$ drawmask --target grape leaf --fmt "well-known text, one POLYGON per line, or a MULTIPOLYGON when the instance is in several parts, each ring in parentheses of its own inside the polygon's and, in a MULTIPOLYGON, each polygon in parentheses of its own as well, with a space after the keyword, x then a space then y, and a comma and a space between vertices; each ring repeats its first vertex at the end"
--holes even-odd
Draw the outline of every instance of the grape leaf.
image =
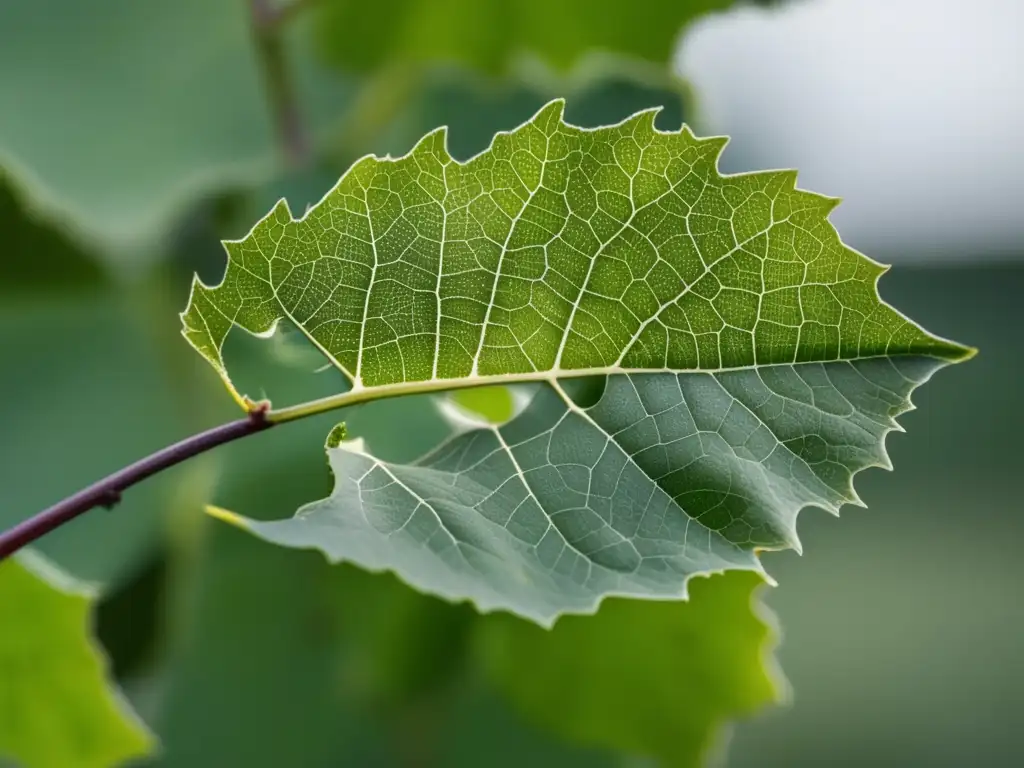
POLYGON ((89 615, 92 601, 89 595, 37 555, 25 555, 0 562, 0 688, 0 758, 10 757, 26 768, 105 768, 151 753, 154 740, 106 680, 105 661, 90 636, 89 615))
POLYGON ((709 751, 721 746, 723 726, 732 719, 749 714, 780 697, 780 686, 764 667, 772 633, 768 625, 753 612, 754 590, 764 583, 754 574, 736 572, 692 581, 689 603, 607 600, 594 617, 565 616, 550 632, 510 616, 487 617, 479 631, 478 650, 491 680, 516 703, 526 717, 574 741, 660 759, 665 766, 696 766, 705 764, 709 751))
POLYGON ((444 128, 429 134, 402 159, 363 158, 299 221, 282 201, 241 241, 229 242, 227 274, 215 289, 196 281, 183 320, 185 338, 213 365, 240 404, 249 401, 233 387, 220 350, 233 326, 267 336, 282 319, 296 325, 353 384, 349 393, 274 413, 278 420, 390 396, 494 384, 539 383, 530 405, 507 425, 469 428, 413 464, 380 461, 354 441, 327 450, 337 483, 330 497, 302 508, 292 520, 258 523, 223 514, 273 543, 322 549, 331 560, 352 561, 372 570, 393 569, 418 588, 453 599, 470 599, 482 610, 507 609, 549 626, 563 612, 592 612, 604 596, 683 597, 688 576, 730 569, 762 571, 756 550, 798 546, 795 516, 807 504, 832 510, 857 500, 851 476, 865 467, 888 465, 883 440, 909 405, 910 392, 944 365, 970 357, 972 350, 930 335, 879 300, 875 283, 885 269, 843 244, 826 217, 838 201, 797 189, 793 171, 720 175, 716 163, 726 140, 654 129, 655 110, 644 111, 617 125, 586 131, 562 121, 563 101, 553 101, 517 130, 497 135, 490 149, 462 164, 450 158, 444 128))
POLYGON ((328 0, 319 15, 318 31, 329 60, 349 71, 370 71, 393 62, 464 64, 491 74, 501 74, 516 62, 517 57, 531 53, 553 69, 568 71, 589 53, 609 53, 666 68, 683 27, 704 14, 729 8, 736 0, 642 0, 628 5, 612 0, 574 0, 552 4, 543 0, 521 0, 515 3, 481 3, 474 0, 386 0, 374 4, 328 0))

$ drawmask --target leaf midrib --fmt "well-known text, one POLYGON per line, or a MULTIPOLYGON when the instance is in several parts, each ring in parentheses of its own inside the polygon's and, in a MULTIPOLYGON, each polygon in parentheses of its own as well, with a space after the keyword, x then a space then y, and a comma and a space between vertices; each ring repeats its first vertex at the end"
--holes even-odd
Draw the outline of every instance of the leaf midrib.
POLYGON ((621 375, 647 375, 718 374, 781 367, 843 363, 853 363, 867 360, 918 357, 954 362, 959 361, 963 356, 932 354, 921 351, 885 353, 821 360, 808 360, 788 362, 756 363, 714 368, 624 368, 615 365, 589 368, 563 369, 437 379, 429 379, 370 386, 356 385, 345 392, 277 409, 271 408, 267 413, 267 419, 277 424, 377 400, 410 395, 435 393, 480 387, 536 383, 546 383, 556 388, 559 380, 566 379, 621 375))

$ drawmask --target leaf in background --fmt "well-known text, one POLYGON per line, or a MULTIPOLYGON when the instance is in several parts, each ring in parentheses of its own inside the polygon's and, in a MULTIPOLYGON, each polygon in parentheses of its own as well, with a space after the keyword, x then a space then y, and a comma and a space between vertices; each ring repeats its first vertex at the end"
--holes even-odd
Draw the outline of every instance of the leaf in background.
MULTIPOLYGON (((497 698, 465 700, 479 685, 465 692, 457 671, 463 660, 462 628, 478 618, 443 602, 420 595, 388 576, 359 573, 353 567, 331 568, 317 555, 272 548, 219 525, 205 544, 190 596, 193 608, 184 619, 187 630, 166 671, 169 688, 158 730, 165 747, 161 768, 198 768, 243 765, 247 768, 318 765, 475 767, 532 765, 596 767, 613 764, 590 760, 568 761, 578 750, 522 725, 497 698), (446 688, 453 688, 454 701, 449 702, 446 688)), ((287 471, 268 475, 279 485, 293 483, 287 471)))
MULTIPOLYGON (((0 527, 11 526, 103 476, 179 438, 187 423, 151 339, 139 327, 137 308, 105 291, 72 299, 49 295, 26 301, 5 301, 0 312, 0 348, 19 364, 9 367, 0 383, 0 455, 10 458, 0 463, 0 484, 4 489, 4 504, 0 506, 0 527)), ((176 469, 134 489, 112 510, 98 509, 38 541, 37 548, 78 578, 103 586, 126 578, 142 564, 162 536, 164 515, 184 500, 173 489, 186 477, 197 483, 204 465, 195 464, 176 469)))
POLYGON ((106 680, 105 660, 91 638, 90 622, 91 596, 36 555, 25 554, 0 563, 0 756, 16 759, 23 768, 112 768, 126 760, 145 756, 153 750, 153 739, 106 680))
POLYGON ((837 507, 856 500, 851 477, 862 468, 887 464, 883 441, 917 385, 972 351, 928 334, 878 299, 875 282, 885 269, 844 245, 826 218, 837 201, 796 189, 793 171, 721 176, 715 166, 725 141, 653 129, 654 111, 642 112, 616 126, 586 131, 566 124, 556 100, 514 132, 496 135, 491 149, 463 164, 450 159, 443 129, 430 133, 405 158, 360 160, 318 205, 297 222, 282 202, 242 241, 226 243, 230 261, 222 284, 212 289, 197 282, 183 320, 187 340, 212 364, 241 403, 220 355, 232 327, 266 335, 285 317, 298 326, 352 382, 352 391, 327 403, 336 408, 386 396, 492 384, 541 383, 527 409, 505 426, 467 430, 414 464, 383 462, 352 443, 328 451, 337 484, 331 497, 303 507, 294 519, 260 524, 225 514, 271 542, 322 549, 331 559, 355 562, 371 570, 391 569, 422 590, 453 599, 472 599, 481 610, 507 609, 548 625, 563 612, 592 612, 604 596, 683 597, 688 576, 733 568, 761 571, 755 550, 798 546, 794 519, 803 506, 837 507))
POLYGON ((588 54, 599 53, 645 62, 667 69, 682 29, 701 15, 730 8, 736 0, 642 0, 628 4, 607 0, 571 0, 555 3, 538 0, 520 0, 514 3, 489 3, 476 0, 385 0, 375 3, 328 0, 319 14, 318 33, 329 60, 347 71, 369 71, 395 62, 421 66, 425 63, 460 64, 491 74, 503 74, 525 56, 534 56, 553 70, 569 71, 588 54))
POLYGON ((756 574, 734 572, 691 581, 689 602, 608 600, 593 617, 566 616, 549 631, 503 614, 482 620, 477 640, 483 663, 495 685, 515 702, 524 717, 574 742, 657 758, 663 766, 700 766, 714 747, 720 747, 723 727, 729 722, 752 713, 779 698, 780 692, 765 666, 773 633, 753 609, 756 589, 763 583, 756 574))
MULTIPOLYGON (((6 3, 0 35, 0 161, 40 206, 66 219, 76 232, 104 247, 96 254, 118 264, 159 255, 158 244, 182 209, 203 194, 232 186, 258 184, 276 171, 280 156, 254 44, 247 2, 100 0, 86 4, 73 0, 6 3)), ((288 52, 294 54, 296 92, 314 137, 329 129, 342 113, 353 86, 314 65, 300 41, 306 34, 300 25, 288 30, 288 52)))
POLYGON ((512 703, 481 679, 474 679, 459 689, 444 720, 437 725, 438 759, 434 765, 438 768, 521 768, 526 765, 535 768, 625 768, 633 765, 621 755, 595 748, 584 748, 569 742, 544 729, 534 727, 519 715, 512 703))

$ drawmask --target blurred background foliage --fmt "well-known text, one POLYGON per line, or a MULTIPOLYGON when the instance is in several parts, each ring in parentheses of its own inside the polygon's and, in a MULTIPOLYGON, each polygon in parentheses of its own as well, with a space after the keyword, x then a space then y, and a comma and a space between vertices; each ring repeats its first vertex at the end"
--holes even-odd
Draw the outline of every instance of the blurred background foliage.
MULTIPOLYGON (((896 473, 868 472, 857 484, 870 509, 845 512, 841 522, 813 509, 800 519, 804 551, 765 557, 781 587, 765 593, 744 573, 695 584, 691 604, 608 603, 596 617, 564 619, 550 634, 506 616, 487 616, 415 593, 392 577, 327 565, 319 555, 277 550, 200 514, 208 500, 256 517, 280 518, 331 488, 322 446, 332 415, 277 429, 203 456, 132 489, 117 508, 92 512, 41 541, 38 550, 102 591, 94 625, 119 685, 163 743, 153 766, 640 766, 644 755, 687 766, 708 749, 724 753, 719 723, 759 711, 785 689, 769 657, 773 624, 783 629, 778 655, 794 699, 733 727, 728 762, 733 766, 1010 764, 1024 746, 1017 713, 1024 709, 1024 608, 1016 595, 1024 524, 1014 473, 1020 455, 1024 248, 984 217, 961 216, 954 249, 934 234, 935 211, 914 208, 935 177, 902 167, 878 172, 876 189, 905 188, 906 215, 858 219, 851 245, 880 244, 868 255, 897 265, 881 282, 882 296, 930 329, 982 348, 976 361, 943 373, 915 397, 920 410, 902 419, 909 432, 888 441, 896 473), (730 647, 702 647, 704 622, 732 627, 730 647), (754 591, 775 611, 750 610, 754 591)), ((0 6, 0 489, 0 525, 9 526, 97 478, 180 437, 237 415, 219 383, 178 334, 192 272, 216 283, 226 260, 218 240, 239 237, 283 195, 297 215, 321 198, 350 163, 365 152, 403 154, 425 131, 447 123, 453 156, 467 158, 556 95, 567 97, 566 119, 585 126, 617 121, 643 107, 663 106, 657 125, 738 134, 727 169, 752 171, 773 160, 774 134, 758 127, 802 114, 796 101, 768 113, 720 106, 755 104, 794 57, 787 46, 765 49, 760 25, 782 25, 818 2, 848 14, 848 36, 869 51, 874 28, 854 23, 862 11, 854 0, 815 0, 752 10, 727 0, 564 3, 391 0, 168 2, 164 0, 37 0, 0 6), (679 40, 690 80, 674 73, 672 52, 679 40), (740 41, 709 60, 708 39, 740 41), (728 70, 746 47, 763 56, 728 70)), ((286 331, 267 346, 234 339, 227 353, 245 391, 290 403, 336 391, 342 382, 286 331)), ((411 398, 361 408, 345 419, 386 458, 411 458, 438 442, 446 428, 430 400, 411 398)), ((970 165, 956 162, 942 182, 967 194, 977 183, 970 165)), ((993 30, 1018 13, 1014 0, 982 2, 993 30)), ((902 63, 929 84, 911 23, 902 63)), ((819 179, 852 158, 834 150, 810 157, 819 179)), ((839 78, 825 90, 840 112, 854 87, 839 78)), ((913 0, 887 3, 894 20, 922 10, 913 0)), ((803 43, 835 33, 798 19, 803 43)), ((878 78, 876 112, 900 96, 878 78)), ((932 45, 931 56, 941 63, 957 51, 932 45)), ((843 189, 804 182, 819 193, 844 194, 843 189)), ((943 106, 951 120, 963 106, 951 99, 943 106)), ((815 131, 795 118, 786 131, 815 131)), ((858 124, 842 127, 855 147, 858 124)), ((1021 97, 992 91, 992 103, 1021 97)))

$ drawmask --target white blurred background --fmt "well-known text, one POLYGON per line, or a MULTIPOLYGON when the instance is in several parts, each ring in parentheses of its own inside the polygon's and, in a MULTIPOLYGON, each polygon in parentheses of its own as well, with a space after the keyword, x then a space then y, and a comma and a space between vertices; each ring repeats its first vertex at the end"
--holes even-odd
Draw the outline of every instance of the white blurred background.
POLYGON ((798 0, 768 9, 746 8, 734 13, 714 15, 692 28, 681 44, 677 65, 681 74, 697 87, 702 131, 732 135, 722 166, 728 170, 799 167, 801 187, 845 199, 832 217, 848 243, 887 262, 900 263, 917 260, 963 262, 1009 258, 1023 251, 1024 231, 1024 2, 1020 0, 798 0))

